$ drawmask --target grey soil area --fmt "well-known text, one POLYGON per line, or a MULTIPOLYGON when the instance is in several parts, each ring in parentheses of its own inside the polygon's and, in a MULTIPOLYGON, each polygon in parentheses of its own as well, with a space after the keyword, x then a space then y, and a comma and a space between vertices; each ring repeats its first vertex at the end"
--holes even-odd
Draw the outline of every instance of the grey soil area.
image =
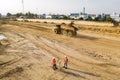
POLYGON ((27 22, 27 24, 23 23, 20 25, 7 24, 0 26, 0 34, 4 35, 7 37, 6 44, 4 41, 0 46, 0 80, 120 80, 120 41, 102 37, 98 36, 100 35, 94 36, 88 35, 81 33, 83 32, 78 32, 78 35, 75 37, 69 37, 62 35, 58 35, 53 32, 51 28, 44 26, 40 25, 37 23, 32 24, 34 23, 27 22), (54 56, 57 60, 57 65, 58 69, 54 71, 52 68, 52 64, 51 61, 54 56), (64 69, 63 66, 63 60, 65 55, 67 56, 69 60, 68 65, 68 69, 64 69))

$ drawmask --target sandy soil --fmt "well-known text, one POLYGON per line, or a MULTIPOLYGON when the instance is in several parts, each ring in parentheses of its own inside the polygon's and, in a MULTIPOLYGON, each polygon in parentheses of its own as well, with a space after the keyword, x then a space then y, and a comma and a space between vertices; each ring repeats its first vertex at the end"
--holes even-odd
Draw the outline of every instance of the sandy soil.
POLYGON ((0 33, 6 36, 8 43, 4 45, 0 45, 0 80, 120 80, 120 45, 120 41, 102 37, 98 36, 100 35, 94 36, 88 35, 81 32, 75 37, 66 37, 68 36, 53 34, 55 33, 51 30, 51 26, 50 28, 37 24, 39 23, 34 23, 34 24, 29 22, 20 24, 16 22, 17 24, 18 25, 13 25, 7 24, 0 27, 0 33), (63 66, 63 59, 66 54, 69 58, 68 69, 64 69, 63 66), (52 66, 51 61, 53 57, 56 57, 58 70, 54 71, 53 69, 52 71, 52 66))
MULTIPOLYGON (((62 20, 50 19, 25 19, 25 20, 35 22, 47 22, 52 23, 50 22, 59 23, 64 23, 68 24, 72 21, 74 21, 75 24, 86 25, 97 26, 101 26, 99 27, 104 26, 102 27, 106 26, 110 26, 108 27, 113 26, 113 24, 109 22, 101 22, 87 21, 83 21, 77 20, 79 21, 75 20, 64 20, 60 19, 62 20)), ((19 21, 23 21, 23 19, 19 18, 17 20, 19 21)))

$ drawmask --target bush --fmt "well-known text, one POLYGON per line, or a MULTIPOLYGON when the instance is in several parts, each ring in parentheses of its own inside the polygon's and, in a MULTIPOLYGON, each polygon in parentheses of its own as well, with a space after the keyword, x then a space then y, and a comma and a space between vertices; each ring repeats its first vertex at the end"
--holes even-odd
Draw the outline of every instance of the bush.
POLYGON ((47 23, 47 21, 42 22, 45 23, 47 23))
POLYGON ((79 19, 80 20, 84 20, 81 16, 79 19))
POLYGON ((24 22, 29 22, 29 21, 25 19, 24 22))
POLYGON ((107 16, 106 21, 111 22, 112 20, 113 19, 109 16, 107 16))
POLYGON ((0 25, 8 23, 6 21, 2 20, 0 20, 0 25))
POLYGON ((65 25, 67 24, 63 22, 60 24, 65 25))

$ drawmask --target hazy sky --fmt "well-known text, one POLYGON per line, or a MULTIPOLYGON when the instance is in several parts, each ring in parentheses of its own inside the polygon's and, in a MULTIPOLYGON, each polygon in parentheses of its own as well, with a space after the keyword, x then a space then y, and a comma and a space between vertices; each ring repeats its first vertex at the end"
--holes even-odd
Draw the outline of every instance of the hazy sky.
MULTIPOLYGON (((87 8, 86 9, 86 12, 89 13, 113 13, 115 12, 120 13, 120 0, 24 0, 24 6, 25 12, 29 12, 28 11, 36 13, 59 13, 68 14, 74 12, 79 12, 83 11, 83 7, 87 8)), ((8 12, 13 13, 22 12, 22 3, 21 5, 22 0, 0 0, 0 13, 5 14, 8 12)))

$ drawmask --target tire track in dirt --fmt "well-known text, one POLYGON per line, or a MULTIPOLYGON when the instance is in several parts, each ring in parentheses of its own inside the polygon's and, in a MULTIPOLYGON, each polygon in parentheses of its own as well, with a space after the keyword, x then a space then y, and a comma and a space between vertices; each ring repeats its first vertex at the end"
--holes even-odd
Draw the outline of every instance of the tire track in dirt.
MULTIPOLYGON (((49 44, 47 46, 47 42, 46 44, 42 41, 44 40, 39 40, 41 41, 37 40, 37 37, 34 41, 36 40, 40 42, 38 43, 43 45, 39 46, 39 47, 48 52, 50 52, 47 54, 52 54, 54 56, 58 59, 58 64, 61 65, 61 63, 60 59, 61 59, 60 55, 64 55, 62 56, 66 55, 62 52, 61 52, 50 46, 48 46, 49 44), (59 54, 59 58, 58 56, 59 54), (42 46, 42 47, 41 48, 41 46, 42 46)), ((59 66, 60 71, 58 72, 64 72, 62 73, 66 72, 59 66)), ((76 65, 78 68, 78 65, 74 64, 72 65, 76 65)), ((100 76, 96 75, 94 76, 98 77, 100 76)), ((73 62, 74 57, 72 60, 73 62)), ((70 57, 69 55, 68 57, 70 57)), ((34 37, 35 37, 35 36, 34 35, 34 37)), ((77 61, 77 60, 76 59, 76 61, 77 61)), ((79 62, 79 61, 78 60, 78 62, 79 62)), ((71 63, 72 63, 72 62, 71 61, 71 63)), ((76 62, 75 61, 75 63, 76 63, 76 62)), ((79 67, 80 67, 80 66, 79 65, 79 67)), ((94 75, 94 74, 93 73, 93 75, 94 75)))
MULTIPOLYGON (((49 52, 52 53, 52 56, 54 52, 55 54, 54 50, 53 52, 50 52, 52 49, 50 47, 50 50, 48 45, 47 49, 44 50, 49 52), (48 51, 48 49, 49 49, 49 50, 48 51)), ((54 56, 56 56, 58 59, 57 55, 54 54, 54 56)), ((37 42, 36 44, 40 43, 41 42, 37 42)), ((58 53, 57 50, 56 53, 58 53)), ((34 41, 33 39, 32 41, 34 41)), ((36 40, 36 39, 35 38, 35 40, 36 40)), ((42 44, 42 46, 43 46, 43 45, 42 44)), ((42 47, 42 49, 43 49, 43 48, 42 47)), ((60 52, 60 54, 61 54, 61 53, 60 52)))
MULTIPOLYGON (((27 34, 27 36, 29 36, 29 37, 33 43, 36 44, 36 46, 48 52, 47 54, 52 54, 53 56, 56 56, 58 60, 58 62, 60 62, 60 58, 57 55, 56 53, 58 53, 57 51, 45 45, 43 43, 35 38, 35 36, 33 37, 33 36, 31 36, 31 35, 27 34), (52 54, 53 52, 54 54, 52 54), (39 41, 39 42, 38 42, 39 41), (56 55, 55 54, 56 54, 56 55)), ((58 72, 62 72, 65 73, 65 71, 63 70, 62 71, 61 70, 56 73, 57 74, 58 72)), ((53 76, 55 73, 52 74, 52 75, 49 76, 53 76)), ((60 65, 59 68, 60 68, 60 65)), ((75 74, 75 75, 77 75, 75 74)), ((69 74, 69 73, 68 73, 69 74)), ((71 74, 70 74, 71 75, 71 74)))
MULTIPOLYGON (((54 55, 56 56, 55 53, 54 55)), ((51 53, 53 53, 52 51, 51 53)), ((48 48, 47 47, 47 49, 48 49, 48 48)), ((108 73, 109 73, 109 72, 108 71, 108 73)))
POLYGON ((0 64, 0 69, 2 69, 7 66, 18 62, 19 61, 25 57, 20 57, 22 58, 16 58, 12 60, 5 62, 0 64))
MULTIPOLYGON (((64 49, 63 51, 58 49, 57 50, 58 46, 56 49, 56 45, 55 44, 52 48, 51 44, 47 43, 43 40, 41 40, 41 36, 43 39, 44 35, 42 37, 42 33, 39 38, 38 36, 40 35, 36 33, 37 34, 33 33, 35 34, 28 32, 30 33, 26 33, 22 36, 26 37, 24 38, 30 41, 30 42, 40 49, 44 51, 44 54, 47 56, 51 56, 49 58, 53 56, 56 56, 58 59, 60 63, 60 59, 62 59, 65 54, 69 57, 71 58, 69 59, 73 60, 69 63, 76 62, 76 61, 78 62, 74 64, 77 64, 76 66, 77 68, 81 67, 81 64, 85 64, 87 67, 92 68, 92 66, 99 69, 95 70, 98 71, 101 73, 103 72, 104 74, 110 74, 114 76, 114 74, 109 73, 109 71, 106 73, 105 70, 106 72, 106 68, 103 68, 106 66, 101 67, 101 65, 97 66, 99 65, 90 64, 92 63, 88 64, 87 62, 82 62, 79 58, 71 56, 68 54, 67 55, 65 51, 64 53, 64 49), (87 66, 88 65, 90 66, 87 66)), ((37 28, 30 28, 28 29, 33 29, 37 31, 37 28)), ((64 74, 63 78, 66 79, 65 75, 64 74)), ((50 33, 46 31, 45 31, 45 33, 50 33)), ((109 78, 103 78, 107 80, 109 78)), ((44 29, 39 29, 40 31, 44 29)), ((47 38, 49 42, 50 39, 47 38)), ((58 45, 62 47, 64 46, 60 45, 58 45)), ((75 65, 73 64, 72 64, 73 67, 75 65)), ((100 80, 98 78, 95 79, 100 80)), ((18 29, 21 28, 20 26, 18 29)), ((20 35, 22 34, 19 32, 17 32, 21 34, 20 35)), ((25 29, 24 26, 23 29, 25 29)), ((54 44, 54 43, 55 42, 51 43, 54 44)), ((58 74, 57 72, 56 76, 58 74)), ((44 32, 43 30, 42 32, 44 32)), ((84 76, 86 76, 85 74, 84 76)), ((81 72, 80 73, 81 75, 81 72)), ((68 75, 67 76, 68 78, 68 75)), ((47 77, 46 78, 47 80, 47 77)))
MULTIPOLYGON (((29 26, 30 25, 31 27, 28 27, 28 28, 33 28, 34 26, 36 27, 36 29, 41 30, 41 28, 44 28, 45 33, 46 32, 45 30, 47 30, 47 28, 44 27, 42 27, 38 25, 36 26, 35 26, 35 23, 34 24, 29 24, 29 23, 26 24, 26 23, 24 23, 27 26, 28 25, 29 26), (32 27, 33 26, 33 27, 32 27), (40 28, 40 29, 39 28, 40 28)), ((93 58, 94 56, 99 57, 101 58, 104 59, 104 57, 101 57, 101 55, 96 55, 96 54, 91 55, 93 58)), ((110 57, 108 56, 105 57, 105 59, 108 58, 110 59, 110 57)), ((93 38, 93 37, 92 37, 93 38)))

